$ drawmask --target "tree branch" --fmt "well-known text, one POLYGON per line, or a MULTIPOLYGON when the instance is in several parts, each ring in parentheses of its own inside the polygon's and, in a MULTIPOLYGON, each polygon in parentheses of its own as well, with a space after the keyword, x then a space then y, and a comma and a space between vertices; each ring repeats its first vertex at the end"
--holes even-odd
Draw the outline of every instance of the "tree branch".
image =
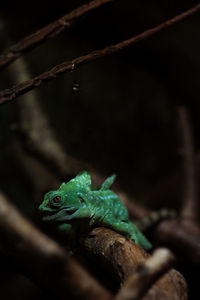
MULTIPOLYGON (((116 300, 137 300, 141 299, 146 292, 152 285, 159 278, 167 271, 169 270, 173 263, 175 259, 174 255, 168 249, 164 248, 160 248, 155 251, 152 256, 147 259, 144 263, 139 265, 136 269, 134 273, 129 277, 122 288, 117 295, 116 300)), ((164 299, 172 299, 174 295, 169 295, 164 299)), ((148 300, 148 296, 144 298, 148 300)), ((152 296, 151 294, 150 300, 152 296)))
POLYGON ((194 229, 190 225, 189 229, 186 223, 180 219, 181 220, 165 220, 159 223, 152 231, 152 236, 158 243, 162 245, 166 245, 175 252, 175 254, 179 255, 187 261, 191 263, 198 264, 200 263, 200 230, 195 227, 194 229))
MULTIPOLYGON (((36 157, 41 163, 45 165, 48 171, 52 171, 52 175, 55 176, 55 172, 59 178, 73 175, 83 169, 85 164, 80 162, 70 155, 66 153, 66 151, 59 141, 58 136, 54 131, 42 107, 42 104, 40 100, 40 96, 37 90, 33 90, 32 92, 21 97, 21 101, 17 102, 18 112, 18 123, 16 126, 18 131, 22 137, 22 143, 25 149, 32 156, 36 157)), ((23 81, 29 80, 31 76, 27 62, 23 56, 22 58, 13 63, 7 71, 12 83, 19 83, 23 81)), ((3 28, 4 35, 0 37, 0 38, 4 44, 10 42, 9 35, 6 29, 5 21, 0 19, 0 23, 3 28)), ((16 145, 19 151, 20 145, 16 145)))
MULTIPOLYGON (((22 99, 18 102, 19 122, 19 130, 23 137, 23 144, 25 145, 27 152, 36 157, 51 171, 56 172, 57 176, 61 178, 73 175, 81 171, 85 167, 84 163, 79 161, 67 153, 63 146, 59 141, 58 136, 53 129, 41 105, 40 101, 40 97, 36 90, 35 90, 27 95, 23 95, 22 99)), ((22 58, 11 66, 11 71, 13 79, 18 74, 17 80, 24 78, 31 78, 27 66, 26 61, 22 58), (20 70, 19 74, 17 73, 17 69, 20 70)))
MULTIPOLYGON (((163 220, 153 227, 150 234, 157 243, 158 244, 164 245, 168 247, 174 251, 177 255, 184 256, 187 261, 192 263, 199 264, 200 262, 200 230, 195 226, 190 226, 189 229, 187 225, 180 217, 180 220, 175 218, 168 220, 163 220)), ((131 201, 131 197, 124 192, 119 191, 118 194, 128 208, 130 215, 133 219, 137 218, 141 218, 147 216, 151 213, 151 210, 138 204, 134 201, 131 201)))
POLYGON ((14 206, 10 204, 4 195, 0 191, 0 235, 1 243, 0 248, 6 257, 8 257, 29 277, 43 289, 55 295, 57 299, 66 299, 66 295, 74 299, 102 299, 111 300, 112 296, 102 287, 71 257, 55 242, 42 233, 27 221, 14 206))
MULTIPOLYGON (((86 256, 90 261, 94 262, 98 261, 107 273, 114 279, 121 283, 125 283, 133 274, 137 274, 137 267, 145 262, 150 256, 146 251, 132 241, 128 240, 124 237, 108 228, 99 227, 92 230, 89 234, 80 237, 80 243, 77 248, 81 251, 81 254, 86 256)), ((187 299, 187 286, 183 277, 180 273, 173 269, 152 285, 151 289, 145 294, 144 300, 152 299, 166 299, 164 300, 187 299)), ((140 286, 140 290, 145 291, 147 290, 147 284, 141 280, 140 286)), ((164 258, 162 261, 163 265, 161 268, 164 273, 164 258)), ((157 263, 152 269, 156 272, 157 263)), ((148 286, 149 288, 150 282, 148 286)))
POLYGON ((182 197, 182 206, 180 214, 183 219, 189 219, 197 222, 199 216, 198 197, 197 193, 196 162, 196 157, 194 147, 194 143, 191 125, 191 122, 189 114, 186 108, 180 107, 178 110, 178 121, 179 129, 181 140, 181 145, 180 154, 181 152, 183 163, 182 161, 183 167, 184 181, 182 197))
POLYGON ((25 52, 43 42, 46 40, 54 37, 61 33, 64 29, 69 28, 78 19, 85 14, 93 10, 98 8, 104 4, 114 1, 115 0, 95 0, 86 4, 85 4, 69 13, 39 30, 23 39, 23 40, 4 51, 0 57, 0 68, 4 67, 14 61, 19 57, 25 52))
POLYGON ((200 8, 200 3, 192 8, 157 26, 147 30, 142 33, 114 45, 109 46, 103 49, 94 51, 88 54, 76 58, 72 61, 67 61, 57 65, 48 71, 37 76, 32 79, 17 85, 16 85, 9 89, 4 90, 0 92, 0 104, 13 100, 19 96, 42 85, 45 82, 50 81, 58 77, 57 76, 70 71, 74 68, 86 63, 91 62, 103 57, 114 53, 124 49, 127 47, 147 38, 158 32, 171 26, 185 18, 197 12, 200 8))

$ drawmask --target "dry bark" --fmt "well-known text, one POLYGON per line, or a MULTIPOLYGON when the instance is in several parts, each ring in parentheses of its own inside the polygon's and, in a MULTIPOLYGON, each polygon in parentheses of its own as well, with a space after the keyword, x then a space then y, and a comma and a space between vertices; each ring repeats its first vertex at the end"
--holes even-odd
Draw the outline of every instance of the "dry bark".
MULTIPOLYGON (((150 256, 146 251, 132 241, 128 240, 124 237, 108 228, 95 228, 86 236, 82 236, 80 239, 80 246, 81 252, 93 261, 97 261, 109 272, 117 278, 123 283, 135 272, 138 266, 145 262, 150 256)), ((182 275, 176 270, 172 269, 151 287, 143 298, 144 299, 171 299, 169 300, 187 299, 187 285, 182 275)))
MULTIPOLYGON (((158 278, 169 270, 175 259, 175 258, 171 251, 165 248, 160 248, 153 252, 152 256, 147 259, 143 264, 138 266, 133 274, 128 278, 123 287, 119 292, 117 296, 117 300, 138 300, 142 298, 145 293, 155 282, 158 278)), ((147 298, 148 296, 144 297, 147 298)))

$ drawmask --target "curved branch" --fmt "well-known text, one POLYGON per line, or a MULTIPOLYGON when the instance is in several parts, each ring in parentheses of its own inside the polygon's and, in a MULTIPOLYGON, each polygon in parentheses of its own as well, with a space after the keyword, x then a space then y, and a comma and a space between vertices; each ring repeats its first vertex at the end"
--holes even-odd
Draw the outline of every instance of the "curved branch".
POLYGON ((200 264, 200 229, 192 226, 188 227, 185 223, 183 218, 183 220, 166 220, 157 225, 153 230, 152 233, 153 236, 157 242, 163 245, 167 245, 171 249, 178 255, 179 253, 182 257, 184 256, 187 261, 196 264, 200 264))
POLYGON ((66 295, 74 299, 102 299, 111 300, 112 296, 102 287, 71 257, 55 242, 42 233, 24 218, 14 206, 8 202, 5 196, 0 191, 0 236, 1 242, 0 249, 6 257, 8 257, 36 283, 44 290, 56 295, 56 299, 66 299, 66 295))
MULTIPOLYGON (((151 256, 139 246, 132 241, 128 240, 124 237, 108 228, 99 227, 92 230, 88 235, 82 236, 79 238, 80 243, 78 247, 82 254, 86 256, 91 260, 100 262, 106 271, 111 274, 114 279, 119 282, 124 283, 135 273, 137 267, 145 262, 151 256)), ((151 289, 146 294, 144 300, 153 299, 151 298, 167 300, 186 299, 187 297, 187 286, 182 274, 173 269, 152 285, 151 289)), ((140 290, 147 290, 147 285, 141 281, 140 290)), ((160 268, 164 270, 164 267, 160 268)))
MULTIPOLYGON (((138 300, 142 298, 145 293, 152 285, 159 278, 170 269, 175 259, 175 258, 171 251, 165 248, 161 248, 154 251, 153 255, 147 259, 144 263, 138 266, 135 271, 127 280, 122 288, 117 295, 116 300, 138 300)), ((172 295, 166 297, 169 299, 172 299, 172 295)), ((148 299, 148 296, 144 298, 148 299)))
MULTIPOLYGON (((51 171, 55 174, 56 173, 60 178, 66 177, 79 172, 85 167, 84 163, 80 162, 76 159, 67 153, 63 146, 60 142, 47 117, 41 106, 40 96, 35 89, 28 95, 24 95, 18 103, 19 126, 18 131, 22 134, 23 138, 23 144, 26 148, 27 152, 36 157, 51 171)), ((11 74, 13 78, 17 75, 17 80, 24 78, 30 78, 30 76, 27 65, 26 61, 22 58, 15 63, 11 67, 11 74), (17 70, 21 70, 18 75, 17 70)))
POLYGON ((85 14, 99 7, 104 4, 114 1, 115 0, 95 0, 86 4, 85 4, 69 13, 39 30, 23 39, 23 40, 4 51, 0 57, 0 68, 5 67, 25 53, 25 52, 43 42, 46 40, 54 37, 61 33, 64 29, 69 28, 78 19, 85 14))
POLYGON ((45 82, 50 81, 56 78, 60 75, 67 72, 71 71, 73 68, 89 62, 91 62, 103 57, 117 52, 126 48, 127 47, 147 38, 155 34, 160 31, 169 27, 200 10, 200 3, 194 7, 190 9, 159 25, 147 30, 142 33, 114 45, 109 46, 103 49, 94 51, 88 54, 76 58, 72 61, 67 61, 57 65, 48 71, 37 76, 30 80, 24 82, 20 84, 16 85, 9 89, 4 90, 0 92, 0 104, 13 100, 19 96, 42 85, 45 82))
MULTIPOLYGON (((55 172, 58 177, 69 177, 73 174, 80 172, 82 169, 86 168, 82 161, 80 162, 72 156, 67 153, 62 144, 61 144, 57 135, 50 124, 48 117, 42 107, 39 94, 37 90, 33 90, 32 92, 21 97, 21 101, 17 102, 18 112, 18 120, 17 129, 23 138, 21 139, 24 147, 27 153, 35 157, 50 171, 55 178, 55 172)), ((31 75, 28 64, 24 57, 13 63, 7 71, 12 82, 19 83, 30 79, 31 75)), ((0 22, 4 32, 4 36, 0 36, 2 43, 6 43, 10 42, 9 34, 6 29, 5 21, 0 19, 0 22)), ((19 151, 20 145, 15 145, 19 151)), ((23 156, 21 163, 25 161, 23 156)))

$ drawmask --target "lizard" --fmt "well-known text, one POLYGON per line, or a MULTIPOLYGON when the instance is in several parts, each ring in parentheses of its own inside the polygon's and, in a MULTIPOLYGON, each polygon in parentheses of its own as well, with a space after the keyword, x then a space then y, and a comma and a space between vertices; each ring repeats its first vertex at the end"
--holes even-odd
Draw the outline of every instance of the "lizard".
POLYGON ((43 202, 39 205, 39 210, 42 216, 42 220, 48 222, 56 222, 60 230, 64 231, 66 234, 73 235, 77 229, 91 228, 99 226, 108 227, 132 240, 143 248, 147 250, 151 248, 151 244, 139 229, 130 219, 127 209, 117 194, 112 191, 111 187, 116 177, 115 174, 107 178, 99 189, 92 190, 91 176, 87 171, 83 171, 67 183, 62 183, 58 189, 58 190, 47 192, 44 196, 43 202))

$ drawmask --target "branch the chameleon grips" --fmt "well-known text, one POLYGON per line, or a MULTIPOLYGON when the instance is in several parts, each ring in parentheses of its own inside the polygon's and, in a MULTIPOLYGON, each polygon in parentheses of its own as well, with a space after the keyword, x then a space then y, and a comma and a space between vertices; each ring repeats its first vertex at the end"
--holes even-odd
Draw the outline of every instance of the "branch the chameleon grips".
POLYGON ((139 300, 158 278, 160 278, 165 272, 169 270, 173 263, 175 258, 171 251, 165 248, 161 248, 154 251, 153 255, 146 260, 146 261, 139 265, 130 277, 125 281, 124 285, 115 300, 139 300))
POLYGON ((118 43, 114 45, 109 46, 103 49, 99 50, 92 51, 91 53, 81 56, 70 61, 66 61, 39 75, 30 80, 24 82, 20 84, 14 86, 9 89, 4 90, 0 92, 0 104, 13 100, 19 96, 42 85, 45 82, 53 80, 63 73, 70 72, 74 66, 78 67, 80 65, 94 61, 98 59, 125 49, 127 47, 145 39, 169 27, 200 10, 200 3, 192 8, 154 27, 147 30, 142 33, 135 36, 131 38, 118 43))
MULTIPOLYGON (((97 227, 87 234, 83 235, 80 235, 79 240, 78 249, 83 256, 92 263, 99 261, 106 273, 113 277, 113 281, 121 282, 123 290, 123 285, 133 274, 138 266, 139 265, 144 264, 147 259, 150 258, 150 254, 149 254, 132 240, 128 240, 116 232, 108 228, 102 227, 97 227)), ((154 283, 145 295, 144 300, 154 299, 173 300, 182 299, 187 300, 187 285, 184 278, 178 271, 171 269, 171 270, 154 283)), ((140 289, 143 284, 141 280, 140 289)), ((144 281, 144 289, 146 285, 144 281)))

